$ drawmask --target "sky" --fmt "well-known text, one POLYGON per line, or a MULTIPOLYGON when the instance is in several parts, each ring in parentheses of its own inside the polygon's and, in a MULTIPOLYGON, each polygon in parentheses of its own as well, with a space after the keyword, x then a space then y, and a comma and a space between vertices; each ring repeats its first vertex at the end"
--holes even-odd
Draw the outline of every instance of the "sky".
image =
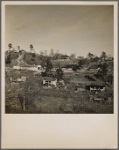
POLYGON ((17 48, 18 45, 23 49, 30 51, 30 44, 33 44, 36 53, 40 53, 40 51, 48 50, 48 54, 52 48, 60 53, 71 55, 71 53, 75 53, 77 57, 78 56, 86 56, 90 52, 100 57, 101 52, 104 51, 108 54, 113 55, 114 48, 113 37, 113 30, 114 26, 113 19, 113 6, 107 5, 90 5, 92 6, 84 5, 70 5, 72 6, 66 5, 6 5, 5 12, 5 50, 8 50, 8 43, 12 43, 13 47, 17 48))

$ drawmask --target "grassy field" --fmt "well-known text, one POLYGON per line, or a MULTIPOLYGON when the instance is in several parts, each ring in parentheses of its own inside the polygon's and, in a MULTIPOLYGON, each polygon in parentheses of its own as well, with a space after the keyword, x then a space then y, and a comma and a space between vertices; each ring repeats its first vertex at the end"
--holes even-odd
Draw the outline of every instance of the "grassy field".
POLYGON ((93 113, 113 113, 113 89, 112 85, 106 85, 106 91, 99 93, 102 97, 106 97, 106 99, 98 102, 94 101, 93 97, 95 97, 96 96, 94 92, 91 92, 85 89, 85 91, 76 91, 77 83, 79 83, 85 87, 85 84, 87 81, 84 76, 88 73, 84 72, 86 71, 82 71, 70 73, 66 73, 63 78, 65 82, 65 86, 59 86, 58 88, 52 87, 54 88, 49 88, 45 86, 42 85, 42 83, 43 77, 39 76, 36 76, 33 72, 25 71, 13 71, 12 69, 8 71, 6 71, 6 93, 5 91, 6 97, 6 113, 53 113, 53 114, 57 113, 59 114, 66 113, 70 114, 71 113, 80 113, 84 114, 93 113), (9 78, 12 76, 26 76, 27 78, 26 82, 20 83, 15 82, 17 83, 10 82, 9 78), (21 103, 22 99, 23 100, 25 101, 26 107, 25 111, 24 112, 21 103))

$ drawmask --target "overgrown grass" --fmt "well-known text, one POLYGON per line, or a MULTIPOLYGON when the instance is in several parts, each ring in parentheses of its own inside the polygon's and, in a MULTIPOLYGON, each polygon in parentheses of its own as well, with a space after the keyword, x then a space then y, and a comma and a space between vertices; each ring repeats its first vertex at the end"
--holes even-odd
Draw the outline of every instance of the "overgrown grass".
MULTIPOLYGON (((73 114, 77 113, 82 114, 106 113, 113 113, 113 99, 111 98, 109 102, 109 100, 105 100, 97 102, 92 99, 90 99, 90 96, 94 97, 95 95, 92 91, 92 93, 87 90, 84 92, 75 92, 75 84, 71 84, 69 79, 75 78, 74 74, 67 76, 65 74, 64 78, 67 88, 60 88, 62 89, 52 88, 51 89, 45 88, 44 90, 44 86, 42 84, 42 77, 35 76, 33 73, 29 72, 22 71, 21 74, 27 76, 27 81, 23 83, 18 84, 14 84, 10 82, 9 82, 8 78, 11 76, 10 71, 6 78, 6 113, 42 113, 47 114, 45 113, 56 114, 54 113, 62 114, 66 113, 67 114, 73 114), (22 109, 18 95, 20 94, 22 96, 26 103, 26 109, 24 112, 22 109)), ((109 87, 107 87, 105 92, 101 93, 102 98, 103 97, 111 97, 109 96, 113 94, 113 88, 109 87)), ((83 75, 77 75, 79 76, 79 80, 83 79, 83 75)), ((13 73, 17 73, 19 72, 15 72, 13 73)))

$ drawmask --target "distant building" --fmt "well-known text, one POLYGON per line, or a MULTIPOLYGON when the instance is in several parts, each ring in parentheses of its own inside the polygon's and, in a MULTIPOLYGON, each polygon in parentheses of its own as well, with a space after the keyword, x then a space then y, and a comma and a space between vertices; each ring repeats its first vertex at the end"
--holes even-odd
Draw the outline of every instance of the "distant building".
POLYGON ((76 57, 79 59, 77 60, 81 60, 84 59, 84 58, 85 57, 81 56, 76 57))
POLYGON ((109 57, 104 60, 106 61, 113 61, 113 57, 109 57))
POLYGON ((26 80, 26 76, 22 76, 22 77, 15 78, 14 76, 14 78, 12 77, 10 78, 10 82, 25 82, 26 80))
POLYGON ((75 92, 84 92, 85 90, 85 88, 81 87, 77 87, 79 88, 75 88, 75 92))
POLYGON ((45 77, 42 82, 44 84, 42 85, 48 86, 52 86, 57 87, 57 79, 51 78, 53 77, 45 77))
POLYGON ((105 91, 105 84, 103 82, 99 81, 90 81, 92 82, 87 82, 85 86, 86 88, 87 89, 91 91, 105 91))
POLYGON ((106 100, 104 98, 100 97, 94 97, 93 100, 96 101, 101 101, 106 100))
POLYGON ((72 68, 62 68, 63 72, 65 73, 69 73, 73 72, 72 68))
POLYGON ((13 66, 13 69, 16 70, 20 70, 20 66, 13 66))
POLYGON ((13 69, 16 70, 24 70, 37 71, 39 72, 43 70, 42 69, 41 65, 22 65, 18 66, 13 66, 13 69))

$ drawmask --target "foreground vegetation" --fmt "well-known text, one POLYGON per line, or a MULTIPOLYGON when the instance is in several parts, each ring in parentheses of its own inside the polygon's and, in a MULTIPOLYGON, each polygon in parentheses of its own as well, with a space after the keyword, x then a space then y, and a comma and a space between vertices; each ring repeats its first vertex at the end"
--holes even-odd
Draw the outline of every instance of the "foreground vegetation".
MULTIPOLYGON (((64 77, 64 82, 65 80, 66 85, 65 87, 61 87, 55 88, 56 87, 50 88, 42 85, 42 78, 41 76, 29 75, 29 77, 25 83, 11 83, 8 81, 6 85, 6 112, 9 113, 113 113, 113 93, 112 88, 114 87, 108 85, 107 84, 106 89, 107 90, 102 93, 96 93, 98 94, 105 99, 101 101, 94 101, 95 93, 94 91, 90 92, 89 90, 81 91, 75 91, 76 85, 73 83, 67 83, 68 79, 71 80, 71 76, 71 75, 64 77), (25 110, 24 108, 23 101, 25 101, 25 110), (107 99, 110 98, 111 96, 111 99, 107 99)), ((82 73, 79 73, 79 80, 82 79, 83 81, 82 73)), ((74 74, 73 73, 72 77, 75 78, 74 74)))

